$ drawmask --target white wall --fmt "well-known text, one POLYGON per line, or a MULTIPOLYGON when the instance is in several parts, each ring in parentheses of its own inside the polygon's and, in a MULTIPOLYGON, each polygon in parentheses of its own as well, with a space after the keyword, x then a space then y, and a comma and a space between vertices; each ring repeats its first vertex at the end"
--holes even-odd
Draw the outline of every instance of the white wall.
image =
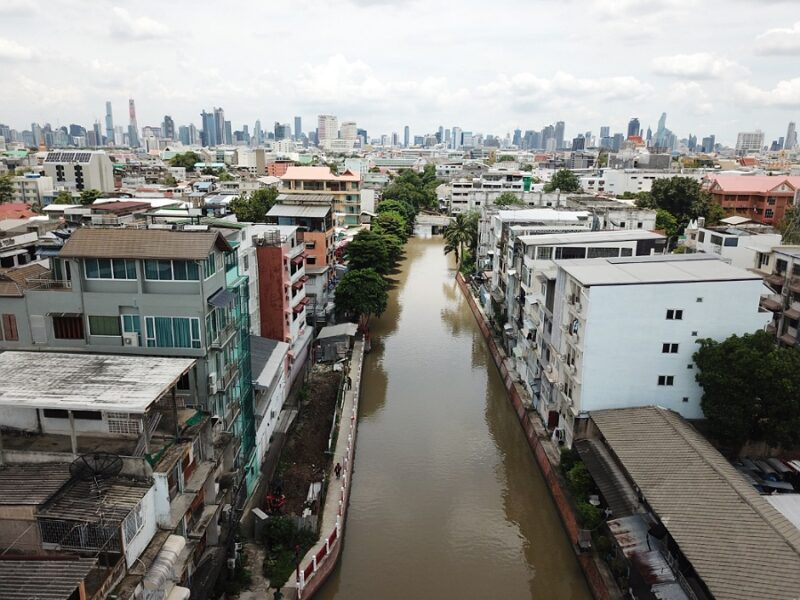
POLYGON ((37 409, 20 407, 0 407, 0 424, 5 427, 30 431, 38 431, 37 409))
POLYGON ((697 341, 702 338, 724 339, 733 334, 751 333, 764 327, 772 318, 772 313, 758 313, 758 305, 762 284, 761 280, 642 285, 594 286, 590 290, 583 344, 583 361, 578 370, 582 381, 579 398, 575 398, 576 407, 583 411, 634 406, 657 405, 672 409, 691 419, 703 417, 700 405, 702 390, 695 380, 696 370, 692 356, 698 348, 697 341), (666 320, 666 309, 683 309, 683 320, 666 320), (662 354, 662 343, 679 343, 678 354, 662 354), (657 386, 658 375, 674 375, 674 386, 657 386))
POLYGON ((142 499, 141 503, 143 519, 143 525, 136 536, 126 545, 125 550, 126 564, 129 569, 146 548, 156 533, 157 527, 155 507, 155 488, 151 487, 142 499))

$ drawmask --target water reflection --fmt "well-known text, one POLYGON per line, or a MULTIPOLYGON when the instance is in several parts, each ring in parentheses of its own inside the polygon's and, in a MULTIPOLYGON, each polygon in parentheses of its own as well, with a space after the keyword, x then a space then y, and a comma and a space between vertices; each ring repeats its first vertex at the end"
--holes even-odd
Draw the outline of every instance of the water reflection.
POLYGON ((354 484, 341 564, 319 596, 324 599, 463 598, 589 598, 588 592, 551 500, 517 422, 468 306, 455 284, 450 263, 443 257, 441 240, 411 240, 387 312, 373 323, 374 346, 365 363, 354 484))

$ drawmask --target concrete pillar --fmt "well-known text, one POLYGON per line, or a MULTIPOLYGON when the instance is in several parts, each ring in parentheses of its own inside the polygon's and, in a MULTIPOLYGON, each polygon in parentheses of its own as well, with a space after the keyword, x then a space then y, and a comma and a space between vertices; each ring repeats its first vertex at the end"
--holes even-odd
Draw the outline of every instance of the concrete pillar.
POLYGON ((70 427, 71 446, 73 457, 77 459, 78 453, 77 437, 75 428, 74 415, 72 410, 68 410, 68 415, 70 427))

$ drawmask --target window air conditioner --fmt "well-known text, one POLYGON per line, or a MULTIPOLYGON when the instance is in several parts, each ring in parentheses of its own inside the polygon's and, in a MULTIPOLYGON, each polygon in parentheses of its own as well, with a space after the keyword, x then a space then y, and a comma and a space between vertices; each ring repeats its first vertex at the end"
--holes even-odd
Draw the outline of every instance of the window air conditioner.
POLYGON ((217 383, 216 374, 210 374, 208 377, 208 391, 210 395, 216 394, 218 391, 217 383))

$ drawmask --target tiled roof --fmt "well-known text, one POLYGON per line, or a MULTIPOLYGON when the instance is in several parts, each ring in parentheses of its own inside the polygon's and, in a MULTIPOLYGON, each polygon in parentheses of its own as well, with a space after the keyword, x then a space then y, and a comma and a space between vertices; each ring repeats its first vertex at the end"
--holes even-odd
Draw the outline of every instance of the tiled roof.
POLYGON ((0 205, 0 220, 11 219, 18 219, 22 218, 26 219, 37 215, 31 210, 29 205, 22 203, 7 203, 0 205))
POLYGON ((713 176, 710 189, 714 190, 718 185, 720 192, 731 193, 766 193, 773 190, 782 183, 786 183, 791 187, 793 191, 800 187, 800 176, 771 176, 767 175, 755 176, 747 176, 733 175, 731 176, 713 176))
POLYGON ((72 560, 0 560, 0 599, 9 600, 68 600, 79 586, 87 577, 97 562, 96 558, 76 558, 72 560))
POLYGON ((716 600, 764 598, 783 600, 797 598, 800 587, 800 532, 754 490, 725 458, 677 413, 655 406, 597 411, 593 411, 591 416, 609 447, 638 487, 647 503, 658 516, 716 600))
POLYGON ((23 291, 27 286, 27 279, 34 278, 42 278, 43 274, 48 272, 47 268, 37 263, 34 263, 20 267, 0 270, 0 297, 20 297, 24 295, 23 291))
POLYGON ((205 260, 215 246, 222 251, 230 251, 231 247, 219 232, 146 229, 96 229, 85 228, 76 230, 65 244, 59 255, 64 258, 128 258, 151 259, 205 260))

